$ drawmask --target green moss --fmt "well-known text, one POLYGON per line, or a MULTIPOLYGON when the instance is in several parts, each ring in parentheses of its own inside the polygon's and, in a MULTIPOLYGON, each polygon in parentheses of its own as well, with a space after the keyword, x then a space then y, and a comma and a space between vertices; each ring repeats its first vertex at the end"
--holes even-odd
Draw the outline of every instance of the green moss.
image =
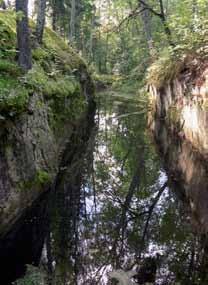
POLYGON ((16 28, 15 13, 9 11, 6 13, 2 11, 0 11, 0 58, 14 58, 14 57, 16 53, 16 28))
POLYGON ((10 61, 4 59, 0 59, 0 74, 5 74, 13 77, 17 77, 21 75, 22 75, 22 71, 21 70, 17 64, 10 61))
POLYGON ((36 185, 44 186, 50 183, 51 181, 51 177, 48 172, 47 172, 43 170, 38 170, 35 178, 35 181, 34 181, 36 185))
POLYGON ((8 10, 6 11, 0 11, 0 22, 4 25, 8 27, 15 35, 16 31, 16 14, 14 10, 8 10))
POLYGON ((27 265, 27 271, 24 277, 14 282, 14 285, 42 285, 46 284, 45 281, 45 274, 38 268, 31 265, 27 265))
POLYGON ((64 97, 68 97, 76 95, 79 96, 80 92, 80 88, 79 84, 73 76, 65 75, 64 77, 63 75, 59 73, 51 75, 46 73, 43 68, 37 65, 33 65, 35 66, 28 72, 24 78, 24 81, 26 85, 29 89, 41 92, 44 95, 48 98, 52 99, 64 97))
POLYGON ((27 181, 23 181, 18 184, 18 187, 19 191, 28 191, 34 188, 40 189, 50 184, 51 182, 51 177, 49 173, 47 171, 39 169, 36 173, 34 177, 35 178, 32 178, 27 181))
POLYGON ((61 97, 57 98, 54 100, 50 100, 49 105, 50 109, 49 110, 49 123, 51 127, 54 131, 57 136, 61 135, 63 131, 64 126, 65 126, 64 122, 69 122, 76 121, 84 111, 86 107, 86 102, 81 98, 78 96, 73 98, 67 97, 61 97))
POLYGON ((24 82, 29 89, 31 89, 31 91, 43 91, 48 82, 48 77, 47 75, 42 68, 37 65, 34 65, 32 69, 26 74, 24 78, 24 82))
POLYGON ((14 116, 26 110, 29 98, 28 91, 25 87, 22 87, 20 83, 16 80, 9 77, 4 76, 4 77, 0 76, 0 113, 4 115, 14 116))
POLYGON ((64 40, 60 39, 60 37, 55 32, 48 28, 46 28, 45 31, 43 41, 45 48, 54 52, 55 57, 60 60, 60 62, 71 67, 72 69, 79 68, 80 65, 83 64, 83 59, 80 58, 79 55, 74 52, 74 51, 64 40))
MULTIPOLYGON (((56 33, 46 27, 44 34, 43 45, 32 50, 33 60, 33 68, 27 74, 23 76, 15 60, 16 48, 16 14, 10 11, 1 11, 0 14, 0 112, 16 115, 26 110, 30 93, 36 92, 44 95, 45 101, 49 100, 49 105, 51 110, 54 124, 57 119, 59 123, 74 117, 74 113, 81 111, 85 107, 84 98, 81 91, 80 84, 74 75, 74 71, 80 71, 85 64, 81 58, 68 46, 66 42, 59 37, 56 33)), ((30 21, 30 27, 33 32, 35 25, 33 21, 30 21)))
POLYGON ((40 48, 34 48, 36 49, 32 50, 32 55, 34 60, 37 61, 47 60, 49 57, 48 51, 45 50, 39 47, 40 48))

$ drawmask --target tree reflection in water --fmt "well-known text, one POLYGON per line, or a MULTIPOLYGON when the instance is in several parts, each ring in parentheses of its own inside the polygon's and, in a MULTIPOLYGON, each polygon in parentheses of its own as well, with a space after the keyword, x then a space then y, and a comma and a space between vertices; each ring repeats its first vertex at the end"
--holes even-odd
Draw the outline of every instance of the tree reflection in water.
POLYGON ((77 147, 69 168, 67 162, 62 168, 51 203, 51 220, 46 245, 49 284, 118 284, 108 276, 112 270, 123 270, 122 273, 135 269, 137 273, 132 280, 135 284, 144 284, 148 282, 154 284, 207 284, 207 235, 197 235, 190 226, 189 207, 185 200, 176 197, 172 184, 162 167, 146 128, 146 110, 144 110, 144 102, 134 101, 125 99, 116 101, 111 101, 108 96, 102 96, 96 118, 96 125, 86 143, 77 142, 77 147))

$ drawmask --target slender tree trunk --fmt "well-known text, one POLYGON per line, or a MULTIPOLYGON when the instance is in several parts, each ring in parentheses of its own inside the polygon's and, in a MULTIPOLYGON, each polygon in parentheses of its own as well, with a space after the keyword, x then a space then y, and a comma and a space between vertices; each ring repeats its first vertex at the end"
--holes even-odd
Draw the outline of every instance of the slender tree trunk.
POLYGON ((18 59, 18 65, 26 71, 32 68, 32 58, 31 53, 30 38, 28 20, 28 0, 16 0, 17 23, 17 39, 18 59))
POLYGON ((94 4, 93 8, 93 12, 91 22, 91 28, 90 41, 89 56, 92 63, 94 60, 94 32, 96 23, 95 19, 96 11, 96 7, 94 4))
MULTIPOLYGON (((102 67, 101 52, 101 32, 99 27, 98 32, 98 36, 97 45, 99 54, 97 62, 98 69, 98 73, 102 73, 102 67)), ((100 20, 101 14, 101 6, 102 0, 99 0, 98 9, 98 17, 100 20)))
POLYGON ((46 0, 38 0, 38 7, 37 16, 36 31, 36 35, 38 43, 41 44, 42 42, 44 30, 45 22, 45 16, 46 4, 46 0))
POLYGON ((51 0, 52 12, 51 16, 52 20, 52 27, 53 31, 57 31, 57 24, 58 14, 57 1, 55 0, 51 0))
POLYGON ((76 11, 76 0, 71 0, 71 10, 70 25, 69 40, 73 42, 75 38, 75 27, 76 11))
MULTIPOLYGON (((151 18, 150 11, 147 9, 145 9, 142 13, 141 15, 144 28, 144 30, 146 38, 149 51, 149 53, 152 57, 153 55, 153 43, 151 27, 151 18)), ((144 8, 144 5, 142 4, 141 3, 141 7, 144 8)), ((143 1, 146 3, 146 0, 143 1)))
POLYGON ((52 17, 52 27, 53 31, 56 31, 57 30, 56 23, 57 18, 56 17, 56 13, 55 8, 53 8, 52 17))
POLYGON ((168 41, 171 46, 174 46, 174 44, 172 40, 171 30, 170 29, 168 25, 164 9, 163 0, 159 0, 160 8, 161 15, 160 18, 164 27, 164 30, 167 37, 168 41))
POLYGON ((171 30, 170 29, 168 25, 164 8, 163 1, 164 0, 158 0, 159 5, 160 9, 160 12, 158 12, 147 3, 146 0, 138 0, 138 3, 144 7, 151 13, 156 16, 159 17, 161 21, 164 28, 164 31, 167 37, 168 41, 168 42, 171 46, 175 46, 175 45, 172 40, 171 30))

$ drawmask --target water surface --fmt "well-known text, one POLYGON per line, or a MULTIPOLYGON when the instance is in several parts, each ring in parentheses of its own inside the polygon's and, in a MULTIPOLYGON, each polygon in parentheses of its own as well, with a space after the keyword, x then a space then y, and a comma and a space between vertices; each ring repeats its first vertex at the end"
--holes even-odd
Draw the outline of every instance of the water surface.
POLYGON ((189 207, 180 189, 183 185, 175 186, 173 177, 168 177, 160 158, 156 152, 154 143, 146 125, 147 118, 146 99, 120 94, 99 94, 98 107, 95 119, 95 124, 86 147, 73 162, 67 172, 67 183, 65 177, 57 187, 55 196, 52 200, 50 234, 50 246, 51 278, 55 284, 116 284, 109 276, 109 272, 120 269, 126 272, 133 269, 139 272, 134 279, 135 284, 143 284, 150 282, 158 284, 203 284, 202 278, 206 278, 206 273, 202 274, 203 258, 204 246, 201 241, 202 236, 196 236, 190 221, 189 207))
MULTIPOLYGON (((192 192, 201 189, 202 183, 206 189, 206 172, 203 160, 197 160, 198 164, 195 169, 196 159, 193 150, 172 137, 159 126, 157 136, 157 148, 147 127, 147 101, 145 96, 135 96, 105 92, 98 95, 97 109, 94 121, 92 117, 87 117, 84 123, 80 126, 63 155, 63 159, 58 177, 50 193, 40 201, 34 207, 19 224, 16 231, 12 232, 8 248, 1 250, 7 258, 7 263, 15 273, 17 277, 23 273, 23 266, 28 263, 38 264, 41 255, 40 269, 46 276, 47 284, 61 285, 70 284, 74 285, 117 284, 116 280, 110 278, 111 272, 119 272, 126 278, 129 271, 135 270, 137 274, 132 279, 133 284, 143 284, 147 283, 168 285, 177 284, 208 284, 207 277, 208 266, 207 253, 208 247, 206 230, 199 230, 199 220, 194 219, 190 204, 185 193, 192 186, 192 192), (195 177, 200 169, 199 183, 192 184, 183 179, 183 174, 189 170, 191 165, 195 177), (179 167, 178 158, 183 162, 183 169, 179 167), (18 247, 18 255, 12 255, 18 247), (24 240, 33 241, 27 245, 24 240), (187 159, 182 161, 185 153, 187 159)), ((202 212, 208 214, 205 210, 206 202, 202 212)))

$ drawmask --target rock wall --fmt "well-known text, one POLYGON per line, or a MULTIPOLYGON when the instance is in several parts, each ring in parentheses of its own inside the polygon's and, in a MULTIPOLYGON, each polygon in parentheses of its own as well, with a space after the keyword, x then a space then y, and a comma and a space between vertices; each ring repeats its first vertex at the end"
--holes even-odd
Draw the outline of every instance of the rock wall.
MULTIPOLYGON (((41 142, 35 151, 30 150, 31 141, 24 141, 23 146, 19 155, 19 166, 22 170, 21 175, 16 175, 16 179, 20 179, 24 175, 29 175, 33 180, 32 171, 34 167, 34 176, 36 171, 36 167, 44 169, 52 176, 52 180, 41 185, 36 183, 33 188, 27 189, 19 196, 15 187, 14 189, 8 188, 10 194, 6 204, 10 205, 13 201, 15 195, 16 199, 16 212, 11 210, 7 213, 11 223, 5 221, 6 228, 0 238, 0 254, 1 282, 5 285, 9 285, 18 278, 22 277, 26 270, 26 264, 32 264, 37 267, 40 261, 42 252, 45 251, 45 258, 42 262, 42 266, 48 267, 46 248, 55 246, 59 255, 58 245, 51 245, 50 238, 59 233, 61 237, 61 246, 63 235, 70 241, 70 245, 64 249, 66 256, 69 256, 71 241, 77 237, 73 234, 74 226, 74 218, 69 224, 69 219, 76 216, 77 211, 79 211, 80 186, 82 181, 82 171, 85 167, 84 158, 89 147, 92 143, 93 136, 95 109, 95 103, 90 101, 85 114, 79 119, 74 127, 67 127, 68 131, 68 137, 62 145, 63 149, 58 157, 57 153, 60 149, 52 132, 48 144, 46 136, 50 128, 45 120, 46 125, 43 142, 47 143, 46 148, 41 142), (44 156, 40 155, 36 157, 36 153, 40 151, 41 147, 41 152, 44 156), (53 186, 50 191, 46 191, 52 182, 53 186), (64 213, 65 218, 60 220, 60 215, 64 213), (29 151, 30 157, 28 157, 25 148, 29 151), (21 161, 26 164, 21 166, 21 161), (63 227, 67 225, 67 229, 63 227)), ((57 253, 52 251, 51 256, 57 253)), ((32 132, 29 128, 28 133, 32 132)), ((15 149, 14 145, 11 149, 15 149)), ((35 129, 38 130, 39 126, 35 129)), ((41 126, 43 128, 42 121, 41 126)))
POLYGON ((208 233, 208 170, 207 159, 194 148, 190 142, 173 134, 163 121, 157 120, 155 123, 154 137, 160 154, 162 159, 163 165, 168 175, 170 184, 172 189, 179 199, 183 204, 183 208, 191 218, 191 222, 195 231, 199 234, 208 233))
POLYGON ((49 106, 49 102, 40 94, 35 93, 29 98, 28 111, 23 113, 13 119, 3 119, 0 123, 0 203, 0 237, 2 237, 9 231, 12 226, 21 216, 27 208, 31 206, 34 201, 45 191, 49 190, 55 179, 62 159, 62 155, 75 129, 81 119, 86 116, 86 112, 89 104, 93 102, 93 86, 90 78, 85 69, 81 75, 81 80, 82 92, 78 96, 83 97, 82 100, 86 100, 85 108, 82 114, 78 114, 76 121, 67 119, 63 122, 62 131, 58 130, 59 125, 55 126, 51 124, 50 119, 52 110, 49 106))
POLYGON ((208 234, 208 163, 207 165, 208 154, 208 78, 207 80, 208 69, 204 68, 198 75, 192 73, 190 70, 185 72, 170 82, 158 89, 154 86, 150 86, 149 89, 151 96, 151 103, 152 109, 149 118, 149 125, 153 132, 154 137, 163 161, 164 166, 173 185, 174 192, 179 195, 190 215, 192 223, 197 233, 208 234))
POLYGON ((193 78, 192 74, 188 73, 182 74, 164 86, 158 89, 154 86, 150 86, 149 89, 151 95, 152 113, 151 117, 149 121, 150 126, 154 129, 154 122, 156 118, 164 120, 172 131, 176 133, 183 138, 191 142, 193 146, 197 148, 203 155, 208 155, 208 137, 207 133, 208 121, 208 69, 206 69, 197 77, 193 78))

